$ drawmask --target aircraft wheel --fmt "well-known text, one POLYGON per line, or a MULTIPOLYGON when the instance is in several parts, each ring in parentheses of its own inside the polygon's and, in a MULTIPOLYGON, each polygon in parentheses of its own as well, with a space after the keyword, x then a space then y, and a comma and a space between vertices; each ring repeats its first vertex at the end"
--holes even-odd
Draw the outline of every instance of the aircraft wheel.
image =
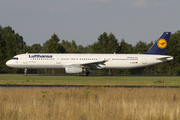
POLYGON ((93 76, 92 72, 88 72, 87 71, 86 76, 93 76))
POLYGON ((27 74, 27 69, 24 69, 24 76, 28 75, 27 74))
POLYGON ((92 71, 91 73, 90 71, 89 76, 93 76, 92 71))
POLYGON ((86 72, 86 76, 89 76, 89 73, 91 72, 86 72))

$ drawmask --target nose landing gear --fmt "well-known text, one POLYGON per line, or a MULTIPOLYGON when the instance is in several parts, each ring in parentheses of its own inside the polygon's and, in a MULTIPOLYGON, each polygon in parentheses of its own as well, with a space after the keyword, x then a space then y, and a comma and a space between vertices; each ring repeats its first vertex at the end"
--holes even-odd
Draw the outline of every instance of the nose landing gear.
POLYGON ((28 75, 27 74, 27 69, 25 67, 24 72, 24 76, 28 75))

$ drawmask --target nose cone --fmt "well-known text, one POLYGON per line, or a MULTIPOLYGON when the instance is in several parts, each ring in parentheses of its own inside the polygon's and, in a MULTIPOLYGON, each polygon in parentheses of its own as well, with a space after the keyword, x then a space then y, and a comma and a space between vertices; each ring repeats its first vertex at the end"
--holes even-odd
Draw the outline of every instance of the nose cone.
POLYGON ((9 59, 6 63, 6 66, 11 67, 11 63, 12 64, 10 60, 9 59))

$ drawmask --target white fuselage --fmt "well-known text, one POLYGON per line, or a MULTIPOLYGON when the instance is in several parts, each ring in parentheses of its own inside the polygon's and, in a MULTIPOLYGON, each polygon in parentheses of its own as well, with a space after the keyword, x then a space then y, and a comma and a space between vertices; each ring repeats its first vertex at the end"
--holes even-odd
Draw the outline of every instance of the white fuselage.
POLYGON ((136 68, 143 67, 164 62, 174 59, 173 58, 172 56, 162 55, 139 54, 52 54, 48 53, 40 54, 35 54, 31 53, 33 54, 22 54, 14 56, 12 60, 7 61, 6 65, 13 68, 17 68, 24 69, 24 68, 29 69, 63 69, 67 67, 65 66, 72 66, 70 65, 77 66, 82 67, 82 68, 89 64, 93 65, 92 63, 96 63, 96 62, 105 60, 107 61, 102 64, 95 64, 93 69, 131 69, 136 68))

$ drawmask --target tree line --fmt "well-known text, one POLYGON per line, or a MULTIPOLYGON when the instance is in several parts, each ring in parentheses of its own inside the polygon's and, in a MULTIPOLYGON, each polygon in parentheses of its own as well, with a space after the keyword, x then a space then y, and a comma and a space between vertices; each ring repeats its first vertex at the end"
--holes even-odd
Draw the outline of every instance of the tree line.
MULTIPOLYGON (((145 53, 153 44, 155 40, 153 40, 149 43, 148 43, 141 41, 137 42, 135 46, 132 46, 132 45, 128 43, 122 38, 120 42, 118 42, 118 40, 113 33, 109 33, 109 34, 105 32, 99 35, 98 40, 91 45, 84 46, 80 45, 77 45, 75 41, 74 40, 70 41, 66 40, 60 40, 58 36, 54 33, 43 45, 39 44, 34 44, 30 46, 26 45, 26 41, 25 43, 22 36, 21 36, 17 33, 9 26, 2 28, 0 25, 0 73, 22 73, 22 70, 9 68, 5 65, 6 61, 10 59, 15 55, 24 53, 28 52, 29 53, 110 53, 114 53, 118 54, 119 53, 123 54, 128 53, 133 53, 135 54, 140 53, 145 53)), ((180 75, 180 31, 174 32, 176 33, 171 34, 169 43, 167 51, 167 55, 170 55, 174 57, 174 60, 167 62, 147 67, 129 70, 103 70, 93 71, 98 74, 102 74, 121 75, 180 75)), ((56 73, 63 74, 62 70, 57 70, 56 73)), ((38 70, 30 70, 30 72, 36 71, 38 70)), ((45 71, 50 73, 52 71, 45 71)), ((44 70, 40 70, 41 73, 44 70)))

